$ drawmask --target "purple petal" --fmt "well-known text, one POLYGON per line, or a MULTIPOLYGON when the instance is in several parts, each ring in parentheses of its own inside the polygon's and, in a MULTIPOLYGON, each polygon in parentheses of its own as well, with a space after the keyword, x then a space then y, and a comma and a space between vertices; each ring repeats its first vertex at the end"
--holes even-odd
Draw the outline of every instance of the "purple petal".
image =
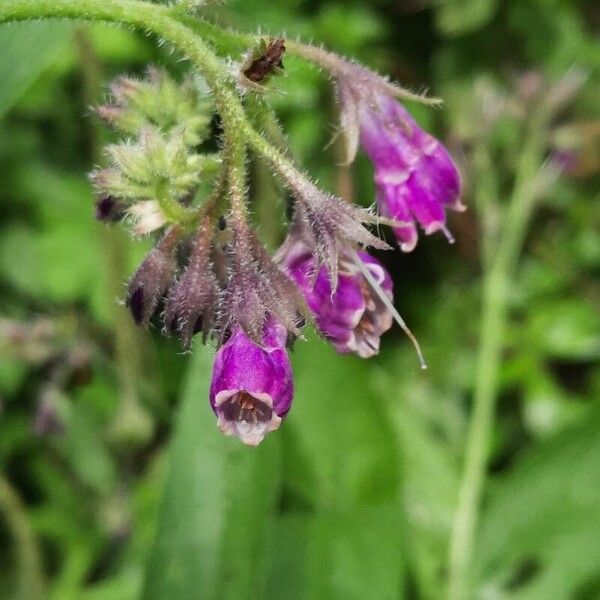
POLYGON ((254 445, 259 444, 268 432, 278 428, 282 419, 290 411, 293 395, 293 377, 290 363, 285 347, 286 332, 283 327, 270 323, 265 329, 265 347, 258 346, 238 327, 229 339, 218 351, 215 358, 210 394, 211 406, 219 418, 219 426, 223 432, 229 435, 236 435, 247 444, 254 445), (246 413, 233 403, 239 400, 253 403, 255 410, 247 413, 253 418, 246 418, 246 413))
POLYGON ((374 164, 378 208, 383 215, 405 223, 393 229, 403 251, 411 251, 416 245, 418 238, 415 221, 422 226, 426 234, 441 230, 449 236, 445 226, 445 207, 464 210, 459 198, 461 188, 460 175, 445 147, 437 140, 421 129, 402 105, 392 98, 378 93, 372 102, 363 102, 360 108, 361 140, 363 148, 374 164))

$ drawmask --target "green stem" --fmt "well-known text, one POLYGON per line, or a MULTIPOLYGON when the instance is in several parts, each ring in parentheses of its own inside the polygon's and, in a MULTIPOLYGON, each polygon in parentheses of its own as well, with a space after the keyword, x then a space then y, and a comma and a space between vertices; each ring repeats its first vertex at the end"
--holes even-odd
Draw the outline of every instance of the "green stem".
POLYGON ((245 105, 251 121, 254 125, 255 129, 262 132, 272 145, 285 154, 289 152, 289 145, 282 127, 273 108, 263 94, 254 92, 247 95, 245 105))
POLYGON ((239 55, 257 44, 263 36, 238 32, 228 29, 224 29, 213 23, 205 19, 192 16, 188 14, 183 14, 174 6, 170 8, 174 18, 191 29, 203 38, 210 41, 213 47, 223 54, 228 55, 234 54, 239 55))
POLYGON ((34 600, 43 600, 45 586, 44 575, 40 553, 35 536, 32 530, 23 505, 17 493, 4 475, 0 472, 0 515, 4 516, 5 521, 14 539, 17 550, 19 566, 21 575, 20 580, 20 593, 23 598, 34 600))
POLYGON ((459 492, 450 545, 448 591, 448 600, 466 600, 471 597, 471 572, 475 532, 489 454, 490 440, 493 430, 499 375, 507 316, 507 302, 515 270, 538 193, 535 183, 542 164, 543 154, 543 135, 547 116, 541 113, 532 120, 525 145, 522 151, 513 193, 504 219, 502 231, 494 256, 484 277, 480 337, 480 348, 476 373, 473 410, 467 433, 465 461, 459 492))
POLYGON ((180 224, 185 227, 195 223, 197 218, 197 211, 188 208, 182 205, 177 199, 173 197, 172 193, 167 183, 162 183, 156 186, 154 195, 157 200, 160 207, 161 211, 169 221, 180 224))

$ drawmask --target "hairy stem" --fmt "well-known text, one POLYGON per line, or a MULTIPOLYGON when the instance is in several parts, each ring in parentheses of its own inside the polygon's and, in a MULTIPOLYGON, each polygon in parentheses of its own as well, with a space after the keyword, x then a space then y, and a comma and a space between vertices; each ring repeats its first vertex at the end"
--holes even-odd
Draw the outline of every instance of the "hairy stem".
POLYGON ((194 65, 203 76, 212 92, 217 110, 221 116, 224 133, 225 144, 229 149, 231 199, 235 202, 237 212, 241 215, 244 210, 245 182, 244 164, 245 160, 245 141, 249 144, 270 163, 282 177, 297 172, 292 162, 285 157, 253 128, 246 117, 241 101, 228 81, 228 68, 205 42, 189 27, 173 16, 173 12, 168 7, 135 0, 5 0, 0 6, 0 23, 14 21, 44 18, 64 18, 123 23, 153 34, 167 41, 194 65))
POLYGON ((504 220, 501 234, 492 260, 484 277, 480 337, 480 347, 476 373, 473 410, 467 433, 465 461, 460 486, 450 545, 448 591, 448 600, 467 600, 472 597, 471 590, 472 562, 475 533, 489 455, 490 440, 493 430, 499 375, 508 310, 507 302, 515 270, 539 190, 535 182, 542 166, 543 154, 543 136, 547 116, 541 113, 531 120, 529 131, 519 164, 514 189, 504 220))

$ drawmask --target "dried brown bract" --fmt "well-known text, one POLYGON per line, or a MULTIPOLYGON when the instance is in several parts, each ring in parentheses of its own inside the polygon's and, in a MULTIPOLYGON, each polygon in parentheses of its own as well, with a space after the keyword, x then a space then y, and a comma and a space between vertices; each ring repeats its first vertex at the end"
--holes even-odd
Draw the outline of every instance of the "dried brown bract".
POLYGON ((242 72, 245 77, 254 83, 262 83, 268 76, 281 72, 284 68, 282 59, 285 52, 285 39, 282 37, 267 42, 263 39, 260 44, 251 54, 246 64, 242 69, 242 72))

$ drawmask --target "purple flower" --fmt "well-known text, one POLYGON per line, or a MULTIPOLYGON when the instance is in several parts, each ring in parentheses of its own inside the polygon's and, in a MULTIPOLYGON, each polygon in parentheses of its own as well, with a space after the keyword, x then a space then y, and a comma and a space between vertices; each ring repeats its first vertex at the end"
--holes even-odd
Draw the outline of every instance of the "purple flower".
POLYGON ((218 427, 224 434, 237 436, 244 444, 256 446, 263 440, 266 434, 277 429, 290 409, 293 395, 293 377, 290 362, 285 348, 287 335, 286 329, 271 318, 265 327, 262 347, 253 342, 239 326, 235 327, 230 338, 218 351, 215 358, 210 394, 211 406, 218 418, 218 427))
POLYGON ((378 208, 383 215, 403 223, 393 229, 403 252, 408 252, 414 249, 418 241, 417 222, 427 235, 441 230, 451 242, 453 238, 446 227, 445 208, 461 211, 465 209, 459 198, 461 187, 460 175, 448 152, 439 141, 421 129, 403 106, 392 97, 380 92, 375 92, 357 103, 361 145, 374 164, 378 208))
MULTIPOLYGON (((378 354, 381 335, 392 326, 393 317, 354 262, 350 253, 346 251, 341 254, 338 285, 333 293, 325 267, 321 267, 315 275, 317 264, 314 254, 300 242, 293 246, 283 261, 286 270, 301 290, 308 306, 314 315, 316 324, 320 331, 339 353, 355 353, 364 359, 378 354)), ((391 278, 379 261, 364 251, 358 251, 357 255, 381 287, 384 293, 392 300, 393 296, 393 286, 391 278)))

